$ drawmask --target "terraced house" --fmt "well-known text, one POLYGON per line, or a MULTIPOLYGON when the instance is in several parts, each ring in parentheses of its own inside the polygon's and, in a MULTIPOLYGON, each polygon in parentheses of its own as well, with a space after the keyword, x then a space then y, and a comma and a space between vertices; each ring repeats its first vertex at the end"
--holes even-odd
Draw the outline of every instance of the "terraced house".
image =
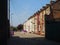
POLYGON ((46 15, 45 18, 45 29, 46 27, 45 32, 46 30, 45 35, 46 38, 51 40, 60 41, 60 35, 59 37, 60 31, 60 0, 55 0, 57 1, 51 1, 50 6, 50 13, 51 11, 50 15, 46 15))
MULTIPOLYGON (((54 21, 60 21, 60 0, 56 0, 56 1, 51 1, 50 4, 46 4, 47 5, 42 7, 43 8, 36 12, 36 13, 34 13, 34 15, 31 16, 27 21, 29 21, 28 23, 25 23, 25 24, 28 24, 29 23, 30 25, 28 26, 29 27, 28 32, 30 30, 30 32, 36 33, 36 34, 45 35, 46 37, 47 33, 49 33, 49 31, 51 28, 49 28, 49 26, 51 27, 52 25, 48 25, 50 22, 54 22, 54 21), (57 7, 59 7, 57 8, 57 7), (30 20, 30 21, 29 20, 30 20), (49 29, 48 28, 49 28, 49 29), (48 31, 47 31, 48 30, 48 31)), ((51 31, 50 32, 51 32, 51 31)))

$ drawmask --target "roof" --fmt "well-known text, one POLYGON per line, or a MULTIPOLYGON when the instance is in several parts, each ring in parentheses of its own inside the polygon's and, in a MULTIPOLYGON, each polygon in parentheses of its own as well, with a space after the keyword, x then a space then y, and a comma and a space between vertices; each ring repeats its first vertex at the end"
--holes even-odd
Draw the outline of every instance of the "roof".
POLYGON ((39 15, 40 11, 39 10, 35 13, 33 14, 35 15, 30 16, 28 19, 28 20, 34 17, 35 16, 37 15, 35 14, 39 15))
MULTIPOLYGON (((35 17, 37 13, 38 14, 48 8, 48 7, 53 5, 60 1, 60 0, 56 1, 50 1, 54 3, 50 4, 52 3, 48 4, 45 5, 47 6, 44 6, 39 10, 31 16, 28 18, 28 20, 34 17, 34 15, 35 17)), ((26 22, 26 21, 25 20, 25 22, 26 22)))
POLYGON ((51 6, 55 4, 60 1, 60 0, 56 0, 58 1, 51 1, 54 2, 50 4, 51 6))

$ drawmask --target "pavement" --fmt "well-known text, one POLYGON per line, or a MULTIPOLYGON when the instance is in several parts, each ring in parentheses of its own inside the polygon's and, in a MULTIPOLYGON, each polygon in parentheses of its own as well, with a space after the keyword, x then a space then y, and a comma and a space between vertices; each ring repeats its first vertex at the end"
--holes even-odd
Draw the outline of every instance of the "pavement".
POLYGON ((21 38, 30 38, 39 37, 43 37, 45 36, 41 36, 36 34, 31 33, 21 32, 16 32, 15 31, 14 36, 19 36, 21 38))
POLYGON ((30 33, 18 32, 14 32, 14 35, 9 39, 7 44, 10 45, 60 45, 60 43, 48 40, 43 37, 45 36, 42 36, 30 33))

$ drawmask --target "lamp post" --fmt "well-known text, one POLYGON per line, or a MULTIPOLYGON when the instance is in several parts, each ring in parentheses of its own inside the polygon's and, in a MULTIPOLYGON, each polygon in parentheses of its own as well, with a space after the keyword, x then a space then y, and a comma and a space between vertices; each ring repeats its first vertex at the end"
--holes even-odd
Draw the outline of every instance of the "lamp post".
POLYGON ((11 18, 10 16, 11 20, 11 26, 13 26, 13 20, 12 19, 13 13, 11 13, 11 18))

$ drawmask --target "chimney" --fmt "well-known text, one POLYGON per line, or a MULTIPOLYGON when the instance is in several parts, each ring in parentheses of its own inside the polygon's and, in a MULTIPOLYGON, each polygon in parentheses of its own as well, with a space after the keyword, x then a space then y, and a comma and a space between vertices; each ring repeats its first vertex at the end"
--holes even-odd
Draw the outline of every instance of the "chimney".
POLYGON ((50 3, 51 4, 55 3, 55 0, 51 0, 50 3))
POLYGON ((60 1, 60 0, 56 0, 56 1, 60 1))

